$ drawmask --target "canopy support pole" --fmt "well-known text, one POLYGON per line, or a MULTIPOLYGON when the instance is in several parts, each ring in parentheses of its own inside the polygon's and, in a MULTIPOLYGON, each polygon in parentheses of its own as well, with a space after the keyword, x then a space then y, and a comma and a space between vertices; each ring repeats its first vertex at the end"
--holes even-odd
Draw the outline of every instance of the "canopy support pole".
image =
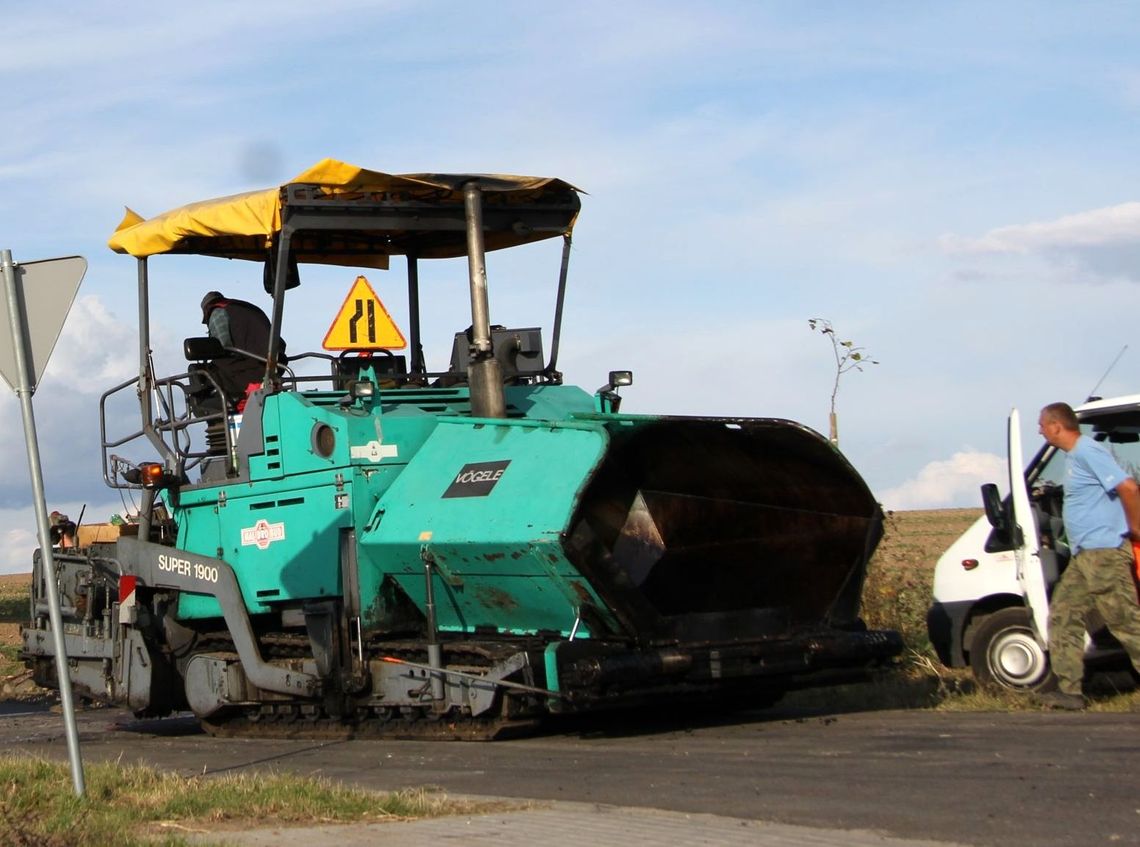
POLYGON ((279 237, 273 289, 273 305, 271 321, 269 347, 266 359, 266 372, 262 385, 268 390, 277 386, 278 360, 281 354, 280 343, 283 315, 285 287, 288 280, 289 259, 292 228, 283 224, 279 237))
POLYGON ((137 260, 139 347, 138 395, 142 430, 148 440, 161 455, 168 470, 174 473, 178 471, 178 459, 176 454, 165 442, 160 434, 155 430, 153 417, 154 377, 150 342, 148 260, 140 256, 137 260))
POLYGON ((484 234, 481 191, 477 183, 473 181, 464 184, 464 195, 472 320, 471 353, 468 368, 468 376, 472 417, 505 418, 506 414, 501 366, 494 356, 490 327, 485 258, 484 234))
POLYGON ((150 372, 149 305, 148 267, 146 257, 141 257, 137 261, 139 347, 139 377, 138 386, 141 416, 144 429, 148 431, 148 436, 153 444, 154 438, 150 431, 152 407, 150 372))
POLYGON ((562 319, 568 273, 568 269, 572 240, 570 231, 563 234, 563 245, 557 293, 556 306, 552 332, 551 357, 546 371, 554 374, 557 370, 557 360, 559 349, 562 319))
POLYGON ((409 311, 410 356, 410 369, 413 374, 421 374, 426 372, 426 365, 424 361, 421 338, 419 292, 418 259, 416 255, 408 252, 407 260, 409 311))

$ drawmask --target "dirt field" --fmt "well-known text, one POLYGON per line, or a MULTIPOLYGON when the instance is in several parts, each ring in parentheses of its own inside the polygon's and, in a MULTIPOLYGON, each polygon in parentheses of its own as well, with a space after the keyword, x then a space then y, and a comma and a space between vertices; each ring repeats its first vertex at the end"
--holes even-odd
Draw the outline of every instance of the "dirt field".
MULTIPOLYGON (((925 628, 925 613, 930 600, 933 569, 939 555, 981 512, 976 509, 888 512, 883 540, 870 566, 864 592, 864 616, 871 627, 896 629, 903 633, 909 647, 920 655, 931 655, 925 628)), ((19 626, 27 617, 30 574, 0 575, 0 694, 11 694, 14 688, 26 689, 26 675, 16 657, 19 640, 19 626)))
MULTIPOLYGON (((933 575, 935 563, 946 547, 983 513, 976 508, 940 508, 936 510, 909 512, 888 512, 884 536, 871 564, 871 578, 867 583, 886 591, 898 581, 909 584, 916 580, 919 588, 925 587, 929 596, 929 576, 933 575)), ((30 573, 10 573, 0 576, 0 623, 17 624, 26 616, 27 591, 32 579, 30 573)))
POLYGON ((885 567, 895 566, 925 568, 932 572, 937 559, 946 548, 982 514, 981 509, 943 509, 932 510, 888 512, 885 524, 885 535, 873 561, 885 567))
POLYGON ((0 575, 0 597, 8 596, 16 590, 23 590, 30 582, 30 574, 13 574, 9 575, 0 575))
POLYGON ((30 574, 19 574, 17 575, 0 575, 0 645, 13 645, 18 643, 18 626, 27 616, 28 593, 30 586, 30 574))
POLYGON ((863 595, 863 615, 869 626, 877 628, 896 629, 902 633, 909 647, 921 655, 934 657, 926 633, 925 615, 930 603, 934 567, 942 552, 981 515, 981 509, 947 509, 941 510, 906 511, 888 513, 884 528, 884 537, 869 567, 863 595))
POLYGON ((0 575, 0 698, 7 698, 32 695, 38 691, 31 684, 22 664, 16 656, 20 642, 19 626, 28 616, 28 598, 30 586, 30 574, 15 575, 0 575))

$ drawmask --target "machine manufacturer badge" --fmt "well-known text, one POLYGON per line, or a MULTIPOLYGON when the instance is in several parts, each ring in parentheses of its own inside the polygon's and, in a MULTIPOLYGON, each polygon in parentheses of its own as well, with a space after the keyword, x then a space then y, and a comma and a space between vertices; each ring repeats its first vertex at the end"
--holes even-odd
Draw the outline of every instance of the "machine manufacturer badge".
POLYGON ((443 498, 486 496, 490 493, 502 476, 511 460, 497 461, 465 464, 459 471, 450 485, 443 494, 443 498))
POLYGON ((270 524, 262 518, 252 527, 241 529, 241 546, 255 546, 264 551, 273 542, 285 539, 285 526, 283 522, 270 524))

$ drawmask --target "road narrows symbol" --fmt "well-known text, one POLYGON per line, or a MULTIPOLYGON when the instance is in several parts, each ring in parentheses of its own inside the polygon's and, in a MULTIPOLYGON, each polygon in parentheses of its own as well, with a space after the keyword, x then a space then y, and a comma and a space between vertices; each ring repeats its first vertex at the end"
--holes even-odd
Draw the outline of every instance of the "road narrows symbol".
POLYGON ((329 330, 322 345, 327 350, 351 350, 404 349, 407 343, 382 302, 363 276, 358 276, 329 330))

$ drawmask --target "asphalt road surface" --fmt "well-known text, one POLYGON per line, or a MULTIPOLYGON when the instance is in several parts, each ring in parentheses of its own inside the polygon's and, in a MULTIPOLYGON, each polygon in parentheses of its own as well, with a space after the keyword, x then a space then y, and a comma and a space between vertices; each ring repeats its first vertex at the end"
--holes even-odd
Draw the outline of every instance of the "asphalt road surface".
MULTIPOLYGON (((734 717, 732 722, 685 718, 645 720, 627 716, 576 722, 529 738, 485 743, 398 741, 217 740, 201 733, 189 717, 141 722, 118 710, 94 709, 78 714, 83 760, 141 761, 188 774, 275 770, 321 776, 376 790, 433 784, 452 794, 578 801, 711 814, 807 826, 878 831, 888 835, 982 845, 1035 845, 1140 845, 1140 715, 1025 712, 968 714, 922 711, 881 711, 831 716, 777 709, 734 717)), ((0 703, 0 743, 7 752, 20 751, 66 759, 62 717, 43 708, 0 703)))

